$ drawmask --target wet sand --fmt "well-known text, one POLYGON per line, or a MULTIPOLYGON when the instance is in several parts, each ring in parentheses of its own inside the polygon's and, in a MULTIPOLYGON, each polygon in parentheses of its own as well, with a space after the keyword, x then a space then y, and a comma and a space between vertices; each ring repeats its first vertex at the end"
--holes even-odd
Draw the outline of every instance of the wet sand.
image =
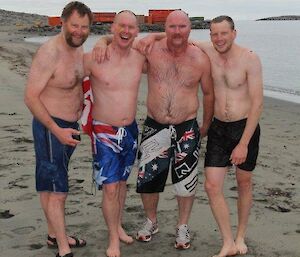
MULTIPOLYGON (((23 92, 32 56, 39 45, 23 42, 23 37, 30 36, 20 32, 15 24, 1 24, 0 29, 0 120, 0 225, 0 256, 23 257, 46 257, 55 256, 56 251, 46 247, 46 226, 38 195, 35 191, 34 169, 35 165, 31 127, 32 116, 23 103, 23 92)), ((299 172, 300 168, 300 105, 269 98, 265 98, 265 105, 260 124, 262 130, 259 159, 254 175, 254 201, 249 224, 247 241, 250 250, 246 257, 296 257, 300 256, 300 224, 299 220, 300 208, 299 172)), ((198 166, 199 172, 199 183, 195 202, 190 221, 192 241, 192 248, 186 251, 174 250, 174 236, 177 217, 176 201, 169 181, 159 204, 158 218, 160 231, 149 244, 136 242, 129 246, 122 244, 122 256, 139 257, 172 257, 179 256, 190 257, 194 256, 209 257, 218 252, 221 246, 221 239, 215 222, 210 210, 207 197, 203 188, 203 160, 205 145, 204 139, 201 150, 201 160, 198 166)), ((93 196, 91 188, 91 151, 88 136, 83 136, 82 142, 76 150, 70 164, 70 192, 66 206, 66 218, 69 232, 87 239, 88 243, 87 247, 73 250, 76 256, 95 257, 105 256, 107 241, 107 230, 101 210, 101 191, 93 196)), ((144 215, 139 194, 134 193, 137 170, 135 166, 128 182, 128 195, 124 215, 124 227, 133 235, 144 220, 144 215)), ((236 229, 236 186, 234 173, 232 170, 227 177, 225 185, 225 192, 230 206, 233 225, 236 229)), ((147 91, 147 83, 143 77, 139 95, 137 119, 140 126, 146 114, 145 102, 147 91)))

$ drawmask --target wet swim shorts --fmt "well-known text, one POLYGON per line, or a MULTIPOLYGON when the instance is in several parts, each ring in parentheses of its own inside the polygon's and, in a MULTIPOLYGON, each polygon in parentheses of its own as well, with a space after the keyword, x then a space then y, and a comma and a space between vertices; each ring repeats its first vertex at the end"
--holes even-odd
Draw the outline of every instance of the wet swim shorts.
POLYGON ((127 181, 136 157, 137 147, 138 129, 137 124, 135 121, 130 125, 123 127, 117 127, 93 120, 93 177, 99 189, 101 188, 102 184, 108 184, 121 181, 127 181))
MULTIPOLYGON (((61 144, 57 138, 40 122, 34 118, 32 124, 36 162, 36 190, 39 192, 68 192, 68 166, 70 158, 76 148, 71 146, 61 144)), ((53 118, 59 127, 64 128, 72 128, 78 130, 79 126, 77 122, 70 122, 57 118, 53 118)))
POLYGON ((169 169, 171 166, 172 176, 172 182, 174 186, 176 195, 181 196, 189 196, 194 195, 198 179, 198 171, 196 168, 199 158, 200 140, 200 134, 198 124, 196 119, 189 120, 177 125, 171 125, 161 124, 149 117, 145 121, 138 157, 139 159, 139 169, 137 181, 137 193, 146 193, 163 192, 168 175, 169 169))
MULTIPOLYGON (((231 163, 229 159, 232 152, 235 147, 238 143, 244 131, 246 125, 247 119, 242 120, 233 122, 224 122, 214 118, 208 132, 208 139, 205 160, 205 167, 222 167, 231 166, 231 163)), ((260 126, 258 124, 254 133, 249 143, 248 148, 248 154, 245 162, 237 166, 243 170, 250 171, 254 170, 259 150, 260 126)))

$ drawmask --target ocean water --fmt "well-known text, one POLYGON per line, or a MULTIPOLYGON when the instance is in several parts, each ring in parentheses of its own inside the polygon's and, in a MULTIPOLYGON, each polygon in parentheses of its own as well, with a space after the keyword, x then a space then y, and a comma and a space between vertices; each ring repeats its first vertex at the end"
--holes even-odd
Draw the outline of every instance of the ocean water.
MULTIPOLYGON (((264 94, 267 96, 297 103, 300 103, 300 32, 300 21, 237 21, 236 24, 237 34, 236 43, 237 43, 253 50, 260 56, 263 68, 264 94)), ((191 36, 193 38, 203 40, 209 40, 209 30, 193 30, 191 36)))
MULTIPOLYGON (((236 41, 237 43, 253 50, 260 56, 263 68, 264 91, 264 95, 275 98, 297 103, 300 103, 300 56, 299 52, 300 46, 300 21, 236 21, 237 36, 236 41)), ((198 40, 209 40, 209 30, 193 30, 191 33, 191 38, 198 40)), ((91 35, 84 46, 86 52, 87 51, 91 50, 96 41, 98 40, 99 36, 91 35)), ((27 39, 27 41, 36 42, 43 42, 49 38, 44 37, 42 38, 33 38, 27 39)), ((146 35, 142 32, 140 36, 146 35)))

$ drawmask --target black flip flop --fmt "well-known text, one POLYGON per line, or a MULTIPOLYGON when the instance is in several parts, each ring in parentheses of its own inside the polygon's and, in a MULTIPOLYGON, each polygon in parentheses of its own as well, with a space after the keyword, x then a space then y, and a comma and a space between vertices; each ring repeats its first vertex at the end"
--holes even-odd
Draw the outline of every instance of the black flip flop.
POLYGON ((73 257, 73 253, 71 253, 73 252, 69 253, 63 256, 60 256, 58 252, 56 256, 57 257, 73 257))
MULTIPOLYGON (((82 239, 81 238, 82 242, 79 241, 81 240, 74 236, 68 236, 71 238, 75 240, 75 244, 69 244, 70 248, 80 248, 86 246, 86 241, 82 239)), ((58 247, 56 238, 50 237, 48 234, 47 240, 51 242, 52 243, 47 242, 48 247, 51 248, 56 248, 58 247)), ((72 257, 70 256, 65 256, 68 257, 72 257)))

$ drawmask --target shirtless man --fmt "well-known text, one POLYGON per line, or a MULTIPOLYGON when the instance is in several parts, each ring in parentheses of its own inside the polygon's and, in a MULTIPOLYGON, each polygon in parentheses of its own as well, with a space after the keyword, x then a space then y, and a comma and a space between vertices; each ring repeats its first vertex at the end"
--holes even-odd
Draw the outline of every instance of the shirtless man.
POLYGON ((136 50, 131 48, 132 44, 138 33, 138 26, 136 16, 130 11, 123 11, 116 15, 112 28, 113 37, 112 42, 108 47, 110 54, 110 59, 100 63, 93 60, 92 53, 85 54, 84 64, 86 75, 90 76, 91 84, 94 100, 92 111, 93 125, 93 134, 92 138, 93 144, 94 176, 97 185, 103 188, 102 211, 109 230, 109 244, 106 253, 109 257, 120 257, 120 240, 129 243, 133 243, 133 238, 127 235, 122 226, 122 213, 126 197, 126 183, 136 156, 138 131, 137 124, 135 120, 139 84, 143 68, 145 61, 145 57, 136 50))
POLYGON ((137 182, 137 192, 141 194, 142 200, 147 218, 143 226, 137 233, 136 239, 146 242, 151 240, 153 234, 158 233, 157 210, 159 198, 159 193, 164 191, 164 187, 168 176, 169 167, 171 164, 172 177, 179 208, 179 219, 177 223, 175 245, 176 249, 188 249, 190 245, 190 239, 188 227, 188 222, 192 208, 198 177, 197 165, 199 156, 200 138, 206 136, 213 114, 213 106, 214 98, 209 59, 203 52, 196 47, 187 43, 191 29, 191 24, 186 13, 178 10, 169 14, 165 26, 166 38, 155 43, 150 54, 147 55, 148 67, 148 81, 147 116, 144 125, 139 154, 139 170, 137 182), (200 130, 196 119, 199 106, 198 92, 200 83, 203 95, 203 121, 200 130))
MULTIPOLYGON (((175 246, 178 249, 188 249, 190 245, 190 238, 187 226, 193 203, 198 177, 198 172, 196 168, 198 161, 200 145, 200 136, 205 137, 212 119, 214 98, 209 59, 203 52, 196 47, 188 44, 188 39, 191 29, 191 25, 187 14, 182 11, 174 11, 168 16, 165 27, 167 38, 154 44, 151 53, 146 55, 147 61, 148 88, 147 107, 147 116, 144 126, 139 153, 139 170, 137 182, 137 192, 141 194, 145 212, 147 217, 143 227, 137 232, 136 239, 140 241, 147 242, 152 239, 152 235, 158 232, 157 209, 159 198, 159 193, 163 191, 167 179, 170 163, 172 168, 172 178, 177 198, 179 209, 179 219, 177 223, 175 246), (198 94, 200 82, 203 95, 203 122, 200 130, 196 119, 199 103, 198 94)), ((101 39, 97 44, 96 56, 99 60, 103 58, 105 51, 99 50, 109 41, 107 36, 104 45, 101 39)))
POLYGON ((30 71, 25 92, 25 102, 33 115, 33 131, 36 159, 36 188, 40 195, 40 200, 48 225, 48 239, 47 243, 49 247, 58 247, 57 257, 73 257, 70 247, 81 247, 86 245, 86 241, 66 236, 65 221, 65 205, 68 189, 68 162, 79 141, 71 137, 79 134, 77 121, 81 115, 83 99, 81 83, 84 76, 83 63, 83 50, 82 45, 88 37, 92 20, 92 13, 87 6, 79 2, 70 2, 64 9, 62 13, 62 31, 41 46, 34 57, 30 71))
POLYGON ((258 123, 262 111, 263 103, 263 92, 262 69, 259 57, 252 51, 235 44, 236 32, 233 20, 227 16, 219 16, 211 21, 210 30, 210 35, 212 44, 206 43, 199 43, 199 47, 205 51, 209 57, 211 62, 215 96, 214 119, 208 133, 207 149, 205 159, 205 173, 206 177, 205 188, 209 198, 212 211, 217 222, 223 239, 223 247, 215 257, 223 257, 238 254, 247 254, 247 247, 245 243, 245 237, 248 220, 252 203, 252 172, 255 168, 259 147, 260 128, 258 123), (238 188, 238 199, 237 203, 238 213, 238 226, 236 236, 234 241, 231 229, 229 209, 224 197, 223 189, 224 179, 230 165, 234 165, 236 172, 236 176, 238 188))

